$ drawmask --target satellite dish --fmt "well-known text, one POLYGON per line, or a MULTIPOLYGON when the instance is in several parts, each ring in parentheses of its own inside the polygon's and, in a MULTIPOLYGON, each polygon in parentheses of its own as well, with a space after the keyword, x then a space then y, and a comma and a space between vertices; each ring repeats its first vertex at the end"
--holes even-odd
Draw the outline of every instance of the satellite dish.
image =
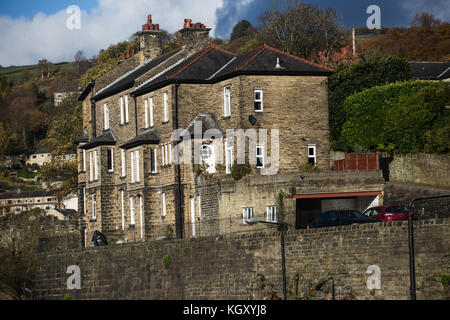
POLYGON ((249 118, 249 122, 253 125, 255 125, 257 123, 257 119, 252 115, 250 115, 249 118))

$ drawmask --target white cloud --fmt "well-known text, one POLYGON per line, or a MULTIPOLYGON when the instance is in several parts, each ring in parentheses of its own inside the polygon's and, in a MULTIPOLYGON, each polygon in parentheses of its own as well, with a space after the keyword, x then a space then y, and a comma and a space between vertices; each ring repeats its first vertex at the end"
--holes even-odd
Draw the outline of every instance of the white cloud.
POLYGON ((213 29, 210 34, 213 35, 216 21, 216 9, 221 8, 224 0, 164 0, 135 0, 131 1, 115 0, 98 0, 97 8, 89 12, 81 11, 81 30, 68 30, 66 22, 69 17, 65 8, 55 14, 49 15, 38 13, 30 20, 23 18, 13 19, 6 16, 0 16, 0 66, 36 64, 38 60, 44 58, 53 62, 72 61, 77 50, 83 50, 88 58, 97 54, 100 49, 106 48, 111 44, 126 40, 135 32, 141 30, 142 25, 146 23, 147 14, 151 13, 154 24, 159 24, 161 28, 173 32, 177 31, 183 27, 185 18, 190 18, 195 22, 201 22, 213 29))

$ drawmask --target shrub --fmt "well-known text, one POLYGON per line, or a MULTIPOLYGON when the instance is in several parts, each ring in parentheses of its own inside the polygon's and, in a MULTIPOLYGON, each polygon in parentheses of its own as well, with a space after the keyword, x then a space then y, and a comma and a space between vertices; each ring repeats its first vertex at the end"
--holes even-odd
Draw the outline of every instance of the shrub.
MULTIPOLYGON (((328 85, 329 89, 330 136, 332 141, 339 141, 341 134, 342 128, 347 118, 343 107, 345 99, 353 94, 375 86, 384 85, 398 81, 404 81, 412 79, 411 67, 407 61, 399 58, 389 57, 375 57, 368 59, 362 58, 358 63, 342 64, 336 68, 334 74, 330 76, 328 85)), ((342 147, 342 144, 334 144, 335 150, 346 151, 335 147, 342 147)))
POLYGON ((170 266, 171 262, 171 257, 169 255, 165 255, 162 260, 163 264, 163 265, 166 269, 170 266))
POLYGON ((243 178, 247 175, 251 174, 252 173, 252 169, 249 163, 243 164, 237 164, 236 161, 231 170, 231 174, 233 178, 237 181, 241 180, 243 178))
POLYGON ((299 171, 302 172, 311 172, 318 171, 319 169, 316 165, 308 163, 304 164, 299 167, 299 171))
POLYGON ((434 149, 434 153, 443 153, 448 152, 448 140, 445 139, 448 134, 450 112, 444 107, 450 103, 450 85, 444 82, 439 83, 424 81, 407 81, 409 82, 398 83, 375 87, 353 95, 346 99, 344 106, 347 118, 342 131, 342 135, 348 148, 352 148, 356 145, 371 151, 390 151, 402 153, 415 153, 427 150, 434 149), (434 139, 433 134, 439 134, 439 139, 434 139))

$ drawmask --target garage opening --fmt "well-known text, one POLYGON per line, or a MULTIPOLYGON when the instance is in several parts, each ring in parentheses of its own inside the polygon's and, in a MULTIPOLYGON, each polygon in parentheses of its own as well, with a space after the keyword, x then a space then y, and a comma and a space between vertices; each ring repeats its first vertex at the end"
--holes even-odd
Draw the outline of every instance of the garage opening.
POLYGON ((296 229, 304 229, 323 213, 332 210, 357 210, 362 212, 371 207, 379 205, 379 196, 383 193, 380 191, 378 192, 364 192, 342 193, 332 193, 306 194, 293 196, 296 200, 296 229))

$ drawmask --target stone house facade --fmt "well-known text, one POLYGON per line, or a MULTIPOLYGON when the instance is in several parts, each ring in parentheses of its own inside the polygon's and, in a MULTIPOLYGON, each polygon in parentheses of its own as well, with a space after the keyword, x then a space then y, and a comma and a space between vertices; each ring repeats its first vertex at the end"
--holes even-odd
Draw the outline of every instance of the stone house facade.
POLYGON ((287 208, 292 222, 298 214, 295 195, 303 189, 304 176, 299 173, 299 166, 309 163, 321 169, 320 181, 307 192, 331 191, 340 192, 345 188, 348 198, 354 198, 350 193, 363 190, 368 198, 382 195, 383 180, 379 171, 369 178, 363 174, 342 180, 331 172, 329 142, 327 77, 331 74, 331 70, 265 45, 257 49, 239 56, 210 44, 209 31, 203 24, 187 19, 181 31, 183 46, 175 51, 164 53, 161 46, 161 33, 150 17, 139 34, 141 49, 138 53, 124 60, 115 68, 89 84, 78 98, 83 104, 84 133, 78 140, 80 211, 87 245, 96 229, 117 242, 143 241, 165 237, 211 236, 221 234, 224 224, 232 232, 249 230, 244 218, 255 217, 276 219, 281 186, 289 198, 287 208), (237 168, 250 167, 252 171, 237 181, 231 177, 237 168), (252 205, 258 203, 263 206, 256 211, 252 205), (260 193, 259 186, 266 190, 260 193))

